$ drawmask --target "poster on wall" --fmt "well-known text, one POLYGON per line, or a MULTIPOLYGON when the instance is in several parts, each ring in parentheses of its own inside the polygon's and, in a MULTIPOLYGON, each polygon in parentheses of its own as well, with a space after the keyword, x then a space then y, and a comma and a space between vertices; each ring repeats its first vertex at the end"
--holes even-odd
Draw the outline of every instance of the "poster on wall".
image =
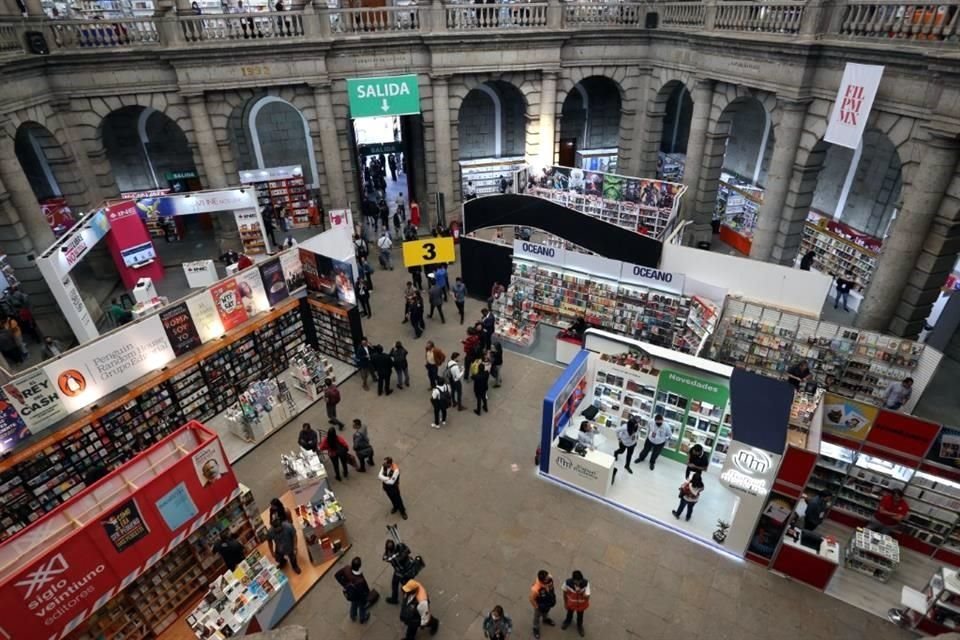
POLYGON ((824 139, 828 142, 855 149, 859 146, 884 70, 882 66, 847 63, 835 100, 824 139))
POLYGON ((348 262, 332 260, 332 265, 337 296, 339 300, 348 304, 356 305, 356 296, 354 288, 353 266, 348 262))
POLYGON ((210 293, 213 299, 224 330, 229 331, 249 319, 240 299, 240 294, 236 278, 230 278, 211 288, 210 293))
POLYGON ((201 345, 201 339, 186 303, 181 303, 163 310, 159 315, 165 331, 175 355, 180 356, 201 345))
POLYGON ((262 311, 266 310, 270 307, 259 269, 255 268, 248 268, 237 275, 236 280, 241 304, 246 314, 251 317, 262 311))
POLYGON ((224 335, 225 330, 210 292, 205 291, 186 300, 186 304, 202 344, 224 335))
POLYGON ((305 286, 305 281, 302 264, 300 260, 299 252, 295 250, 291 250, 281 254, 280 259, 289 294, 291 294, 305 286))
POLYGON ((139 510, 136 500, 131 498, 114 509, 101 519, 101 523, 107 535, 117 552, 122 552, 150 533, 149 529, 139 510))
POLYGON ((169 530, 174 531, 197 515, 199 511, 190 495, 185 483, 181 482, 170 491, 161 497, 155 504, 169 530))
POLYGON ((228 467, 224 460, 221 447, 218 440, 214 440, 207 444, 193 455, 193 464, 199 480, 202 486, 206 487, 218 481, 226 471, 228 467))
POLYGON ((259 269, 263 286, 265 287, 266 295, 269 306, 273 306, 287 298, 289 294, 280 258, 274 258, 260 264, 259 269))
POLYGON ((35 370, 2 386, 4 394, 31 431, 36 433, 56 423, 68 414, 56 391, 55 387, 43 370, 35 370))
POLYGON ((0 395, 0 454, 10 451, 14 447, 30 435, 30 430, 14 406, 0 395))
POLYGON ((845 438, 858 441, 865 440, 877 416, 878 409, 873 406, 830 393, 824 395, 823 406, 823 431, 845 438))
POLYGON ((107 394, 137 379, 162 367, 176 357, 159 317, 155 315, 125 327, 111 335, 111 339, 95 342, 67 354, 43 367, 43 371, 55 383, 57 392, 66 409, 71 412, 82 408, 107 394))
POLYGON ((960 469, 960 429, 951 427, 943 426, 926 457, 930 461, 945 465, 956 469, 960 469))

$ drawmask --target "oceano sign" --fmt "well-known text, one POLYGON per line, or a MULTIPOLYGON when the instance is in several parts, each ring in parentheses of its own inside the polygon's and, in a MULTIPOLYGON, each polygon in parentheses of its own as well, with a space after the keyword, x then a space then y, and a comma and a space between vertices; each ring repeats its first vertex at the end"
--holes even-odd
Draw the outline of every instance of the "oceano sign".
POLYGON ((420 106, 418 80, 416 75, 404 75, 385 77, 347 79, 347 88, 351 116, 355 118, 397 115, 407 115, 420 113, 420 106))

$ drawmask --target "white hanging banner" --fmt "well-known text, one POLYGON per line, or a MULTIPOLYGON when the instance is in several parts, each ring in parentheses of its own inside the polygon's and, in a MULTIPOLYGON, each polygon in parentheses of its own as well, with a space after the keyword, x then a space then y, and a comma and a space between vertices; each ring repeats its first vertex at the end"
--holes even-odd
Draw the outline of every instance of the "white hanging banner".
POLYGON ((830 118, 825 136, 825 141, 854 149, 859 145, 885 67, 879 66, 847 63, 830 118))

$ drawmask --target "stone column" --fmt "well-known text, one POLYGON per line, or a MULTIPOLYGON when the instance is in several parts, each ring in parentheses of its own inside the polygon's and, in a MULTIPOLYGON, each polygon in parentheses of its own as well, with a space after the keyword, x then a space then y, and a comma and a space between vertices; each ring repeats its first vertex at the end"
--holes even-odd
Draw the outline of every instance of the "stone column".
POLYGON ((324 204, 326 208, 344 208, 348 205, 337 128, 331 98, 331 90, 329 85, 315 85, 313 89, 316 106, 321 151, 330 201, 324 204))
POLYGON ((99 187, 96 175, 90 162, 85 161, 85 152, 77 131, 74 127, 72 118, 68 117, 70 110, 70 102, 66 100, 50 103, 60 122, 66 148, 71 156, 72 164, 76 167, 77 175, 84 185, 92 205, 96 205, 105 199, 99 187))
POLYGON ((884 242, 880 257, 856 319, 857 327, 883 331, 890 327, 900 300, 910 297, 910 275, 920 256, 941 202, 957 165, 958 155, 958 144, 955 137, 949 137, 934 131, 926 130, 927 140, 913 142, 922 146, 914 156, 920 158, 920 165, 914 170, 913 182, 905 189, 903 203, 888 237, 884 242))
MULTIPOLYGON (((641 69, 641 75, 638 80, 634 101, 634 111, 632 119, 632 138, 629 154, 622 173, 629 176, 652 177, 652 175, 644 173, 645 160, 650 150, 651 142, 648 138, 648 119, 650 75, 648 69, 641 69)), ((654 144, 660 144, 658 139, 654 144)))
POLYGON ((4 184, 19 218, 18 222, 22 225, 34 247, 40 253, 53 243, 54 236, 42 213, 37 199, 15 153, 12 125, 0 127, 0 181, 4 184))
POLYGON ((687 187, 682 207, 684 219, 693 220, 695 215, 695 209, 700 179, 703 167, 703 156, 706 148, 707 138, 713 91, 713 81, 701 79, 695 82, 691 96, 694 104, 691 120, 683 182, 687 187))
POLYGON ((539 130, 539 158, 543 167, 551 166, 554 162, 556 143, 556 118, 557 84, 558 73, 554 71, 543 71, 541 79, 539 130))
POLYGON ((798 102, 787 100, 778 100, 781 111, 781 119, 776 134, 776 140, 767 177, 763 203, 760 207, 757 223, 753 238, 750 257, 767 262, 771 258, 781 220, 781 215, 787 196, 808 102, 798 102))
POLYGON ((193 125, 195 140, 204 168, 208 188, 217 189, 228 186, 221 157, 205 102, 204 95, 195 95, 185 96, 193 125))
MULTIPOLYGON (((453 168, 450 132, 451 128, 449 106, 448 77, 433 77, 431 82, 433 95, 434 137, 434 151, 437 191, 444 194, 445 208, 447 215, 456 210, 453 198, 453 168)), ((430 222, 435 225, 435 219, 430 222)))

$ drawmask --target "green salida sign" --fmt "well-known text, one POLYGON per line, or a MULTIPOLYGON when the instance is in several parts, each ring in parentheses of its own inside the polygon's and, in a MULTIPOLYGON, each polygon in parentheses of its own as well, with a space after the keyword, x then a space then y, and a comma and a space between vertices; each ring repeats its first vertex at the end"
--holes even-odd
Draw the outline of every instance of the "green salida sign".
POLYGON ((367 117, 420 114, 420 102, 417 75, 398 76, 351 79, 346 79, 351 117, 367 117))

